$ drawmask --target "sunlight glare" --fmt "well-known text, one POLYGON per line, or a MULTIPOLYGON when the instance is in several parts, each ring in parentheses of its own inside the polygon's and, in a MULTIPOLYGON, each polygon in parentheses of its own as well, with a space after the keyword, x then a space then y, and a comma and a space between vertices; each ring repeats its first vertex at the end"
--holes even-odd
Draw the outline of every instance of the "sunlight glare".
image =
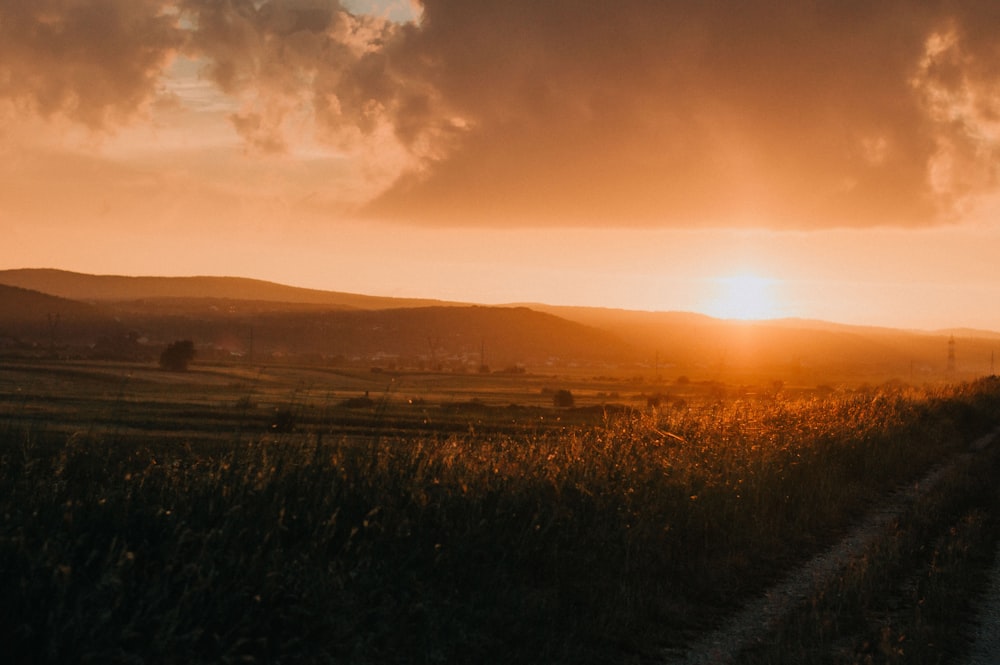
POLYGON ((713 280, 713 294, 705 313, 718 318, 728 319, 753 320, 776 318, 780 315, 775 295, 776 280, 749 273, 743 273, 713 280))

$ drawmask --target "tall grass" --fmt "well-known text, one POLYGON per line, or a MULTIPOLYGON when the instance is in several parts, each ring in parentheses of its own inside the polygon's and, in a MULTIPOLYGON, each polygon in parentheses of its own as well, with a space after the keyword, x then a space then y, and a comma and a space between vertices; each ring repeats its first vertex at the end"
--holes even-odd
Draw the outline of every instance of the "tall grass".
POLYGON ((475 434, 359 442, 310 435, 218 446, 158 447, 110 442, 80 433, 65 440, 8 424, 0 441, 0 623, 4 645, 23 661, 337 662, 619 662, 662 643, 677 642, 745 594, 759 589, 785 566, 834 538, 874 497, 912 478, 999 420, 1000 386, 992 379, 946 391, 900 391, 836 396, 819 400, 721 403, 696 410, 669 410, 610 417, 599 425, 521 435, 475 434))
POLYGON ((942 477, 884 529, 871 535, 869 542, 839 575, 817 581, 812 593, 768 636, 739 657, 741 663, 928 663, 962 662, 976 626, 974 602, 988 585, 988 573, 998 539, 997 524, 1000 495, 995 480, 1000 467, 1000 450, 995 446, 979 453, 961 457, 944 469, 942 477))

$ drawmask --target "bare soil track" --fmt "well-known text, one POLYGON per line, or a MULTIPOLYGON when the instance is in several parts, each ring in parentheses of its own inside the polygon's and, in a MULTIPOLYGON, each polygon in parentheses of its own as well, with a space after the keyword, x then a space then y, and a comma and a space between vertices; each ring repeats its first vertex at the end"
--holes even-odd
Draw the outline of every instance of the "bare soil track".
POLYGON ((1000 549, 994 555, 994 563, 990 573, 990 581, 984 596, 978 604, 978 613, 974 635, 974 640, 969 651, 968 657, 963 661, 965 665, 994 665, 1000 662, 1000 549))
MULTIPOLYGON (((752 600, 720 626, 683 649, 672 649, 662 652, 663 662, 687 665, 712 665, 740 662, 741 654, 764 641, 788 615, 809 600, 817 588, 821 588, 846 569, 852 561, 863 555, 866 549, 919 499, 938 487, 951 469, 993 446, 1000 437, 1000 426, 994 431, 975 440, 967 451, 932 469, 916 483, 899 489, 868 513, 864 519, 833 547, 812 559, 758 597, 752 600)), ((974 642, 970 651, 969 665, 1000 663, 1000 552, 998 552, 992 575, 992 584, 980 605, 974 642)))

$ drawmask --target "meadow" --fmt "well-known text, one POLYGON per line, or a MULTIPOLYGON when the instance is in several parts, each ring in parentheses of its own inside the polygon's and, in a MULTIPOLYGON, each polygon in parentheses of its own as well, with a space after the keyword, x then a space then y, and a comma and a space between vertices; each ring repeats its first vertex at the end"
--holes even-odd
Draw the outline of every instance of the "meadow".
MULTIPOLYGON (((587 663, 656 661, 664 648, 683 646, 795 565, 834 542, 876 500, 966 449, 970 441, 1000 423, 1000 383, 994 377, 959 385, 797 391, 776 385, 757 390, 683 382, 663 386, 618 379, 382 373, 202 365, 187 373, 169 373, 139 364, 25 360, 0 366, 0 631, 14 662, 490 662, 587 663), (575 406, 556 408, 553 394, 571 389, 575 406)), ((998 456, 988 450, 950 486, 959 488, 919 511, 928 526, 899 525, 896 563, 961 524, 984 552, 995 542, 993 478, 998 456)), ((856 598, 855 617, 874 606, 863 594, 888 568, 859 570, 851 590, 819 590, 814 605, 784 630, 805 645, 828 639, 843 607, 828 608, 832 596, 856 598)))

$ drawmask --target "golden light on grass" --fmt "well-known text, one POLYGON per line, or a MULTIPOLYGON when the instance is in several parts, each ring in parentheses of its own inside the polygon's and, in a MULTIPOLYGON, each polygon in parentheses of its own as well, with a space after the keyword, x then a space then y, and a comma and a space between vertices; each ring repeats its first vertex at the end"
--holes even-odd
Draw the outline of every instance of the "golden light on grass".
POLYGON ((746 272, 714 279, 712 285, 712 294, 703 312, 718 318, 744 320, 755 320, 776 318, 780 316, 781 307, 777 297, 777 280, 752 273, 746 272))

